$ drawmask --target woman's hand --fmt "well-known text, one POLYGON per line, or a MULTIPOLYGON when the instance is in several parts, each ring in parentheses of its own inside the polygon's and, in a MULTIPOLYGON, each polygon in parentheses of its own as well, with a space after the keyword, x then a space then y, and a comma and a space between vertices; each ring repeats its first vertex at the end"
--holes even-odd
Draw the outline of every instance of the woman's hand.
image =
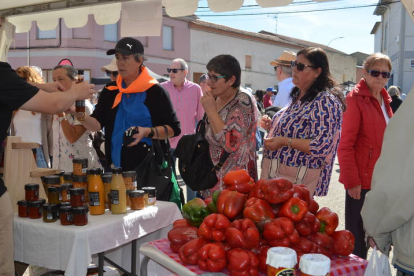
POLYGON ((130 147, 137 145, 143 138, 144 138, 148 136, 150 132, 150 128, 144 127, 130 127, 126 132, 132 129, 137 128, 138 132, 132 136, 135 140, 131 143, 126 146, 130 147))
POLYGON ((267 115, 263 115, 265 116, 262 116, 259 122, 259 126, 268 131, 270 130, 271 124, 271 118, 267 115))
POLYGON ((201 103, 206 113, 208 114, 212 112, 217 112, 216 103, 215 99, 211 93, 211 91, 206 91, 200 99, 200 103, 201 103))
POLYGON ((361 185, 359 185, 348 189, 348 193, 351 198, 358 200, 360 199, 361 191, 361 185))
POLYGON ((279 149, 284 146, 286 146, 288 142, 288 138, 280 136, 274 136, 276 137, 264 139, 264 147, 269 150, 275 151, 279 149))
POLYGON ((377 247, 378 249, 378 247, 375 242, 375 241, 372 237, 368 237, 368 245, 372 248, 377 247))

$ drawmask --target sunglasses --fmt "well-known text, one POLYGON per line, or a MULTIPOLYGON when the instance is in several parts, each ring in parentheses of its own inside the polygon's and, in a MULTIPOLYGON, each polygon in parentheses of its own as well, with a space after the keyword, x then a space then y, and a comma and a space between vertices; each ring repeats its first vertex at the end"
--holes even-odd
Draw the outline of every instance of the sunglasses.
POLYGON ((314 68, 319 68, 316 66, 306 65, 306 64, 295 62, 297 61, 292 61, 291 63, 291 67, 294 68, 296 67, 299 72, 300 70, 300 72, 304 70, 306 66, 307 67, 314 68))
POLYGON ((206 74, 206 80, 210 80, 213 83, 217 83, 218 79, 224 78, 228 76, 224 75, 216 76, 209 75, 211 74, 206 74))
POLYGON ((372 70, 368 70, 369 74, 373 77, 379 77, 380 74, 384 79, 389 79, 391 77, 391 73, 390 72, 382 71, 372 70))
POLYGON ((170 72, 175 73, 179 72, 177 71, 180 70, 184 71, 186 69, 175 69, 167 68, 167 72, 170 73, 170 72))
POLYGON ((118 75, 118 71, 110 71, 106 70, 105 72, 108 77, 112 76, 111 75, 111 74, 115 77, 119 76, 118 75))
POLYGON ((274 70, 276 71, 278 67, 279 66, 274 66, 274 70))

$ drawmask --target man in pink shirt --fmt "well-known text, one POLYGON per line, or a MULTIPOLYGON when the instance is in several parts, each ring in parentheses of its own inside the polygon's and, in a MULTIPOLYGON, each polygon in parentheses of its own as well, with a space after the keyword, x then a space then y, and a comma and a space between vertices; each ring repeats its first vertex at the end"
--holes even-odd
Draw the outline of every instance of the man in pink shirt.
MULTIPOLYGON (((169 93, 174 108, 181 125, 181 134, 176 137, 170 138, 171 151, 173 153, 181 137, 186 134, 194 134, 195 132, 197 122, 203 118, 204 110, 200 103, 200 99, 202 96, 202 91, 199 85, 187 80, 186 77, 188 73, 188 64, 182 59, 179 58, 174 60, 167 70, 170 75, 170 80, 161 84, 169 93)), ((196 196, 196 192, 191 190, 187 185, 187 202, 196 196)))

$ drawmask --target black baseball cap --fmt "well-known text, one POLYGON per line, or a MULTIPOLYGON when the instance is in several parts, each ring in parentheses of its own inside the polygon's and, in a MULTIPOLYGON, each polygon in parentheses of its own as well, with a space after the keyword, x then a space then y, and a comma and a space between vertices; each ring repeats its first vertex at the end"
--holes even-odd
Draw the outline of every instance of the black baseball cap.
POLYGON ((137 53, 142 54, 144 54, 144 48, 141 42, 138 40, 131 37, 125 37, 118 41, 115 47, 115 49, 111 49, 107 51, 107 55, 112 55, 119 51, 120 54, 127 55, 132 55, 137 53))

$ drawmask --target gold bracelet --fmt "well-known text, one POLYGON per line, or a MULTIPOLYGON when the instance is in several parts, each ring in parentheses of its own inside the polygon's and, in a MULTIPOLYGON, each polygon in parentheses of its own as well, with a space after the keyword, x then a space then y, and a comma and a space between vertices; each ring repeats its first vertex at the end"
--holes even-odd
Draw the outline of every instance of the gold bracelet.
POLYGON ((290 149, 291 148, 292 140, 292 138, 289 138, 287 145, 290 149))

